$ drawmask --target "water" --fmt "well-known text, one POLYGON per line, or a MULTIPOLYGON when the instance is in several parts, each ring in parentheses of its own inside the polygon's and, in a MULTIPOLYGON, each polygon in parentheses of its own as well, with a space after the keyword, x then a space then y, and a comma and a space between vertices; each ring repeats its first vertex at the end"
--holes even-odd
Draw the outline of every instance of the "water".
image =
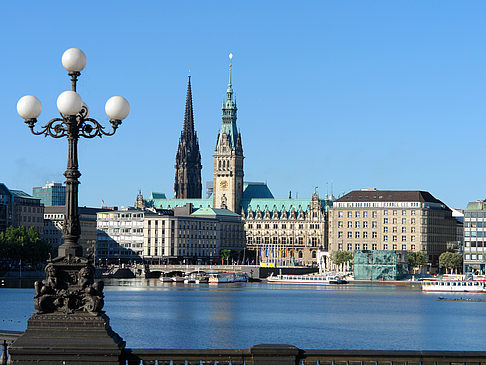
MULTIPOLYGON (((384 285, 349 285, 341 287, 325 287, 256 283, 246 283, 219 285, 182 285, 164 284, 156 280, 123 280, 113 282, 105 288, 105 309, 111 320, 112 328, 124 338, 130 348, 245 348, 262 343, 285 343, 308 349, 469 350, 484 350, 484 336, 486 329, 486 302, 460 302, 438 301, 438 294, 424 294, 417 287, 384 285)), ((0 330, 25 330, 27 319, 33 311, 33 290, 0 288, 0 330)), ((465 297, 486 298, 480 295, 454 294, 451 298, 465 297)))

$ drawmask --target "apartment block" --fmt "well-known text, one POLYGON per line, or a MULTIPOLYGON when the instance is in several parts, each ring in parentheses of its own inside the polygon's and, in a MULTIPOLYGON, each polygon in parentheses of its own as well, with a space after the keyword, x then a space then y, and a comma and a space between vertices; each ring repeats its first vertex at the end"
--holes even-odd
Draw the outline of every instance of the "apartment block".
POLYGON ((453 217, 451 209, 427 192, 423 191, 399 191, 367 189, 353 191, 334 201, 329 213, 329 228, 330 252, 338 250, 354 251, 359 250, 385 250, 420 251, 426 253, 428 262, 431 266, 437 267, 440 254, 456 244, 457 223, 453 217))

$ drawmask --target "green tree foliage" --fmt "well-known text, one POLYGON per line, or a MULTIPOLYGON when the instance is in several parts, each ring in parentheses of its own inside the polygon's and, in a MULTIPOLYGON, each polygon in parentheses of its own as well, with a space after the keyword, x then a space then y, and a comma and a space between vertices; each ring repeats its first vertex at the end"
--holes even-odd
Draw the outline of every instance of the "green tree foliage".
POLYGON ((449 252, 443 252, 439 257, 439 264, 440 266, 446 268, 446 272, 449 268, 451 273, 455 270, 456 271, 462 267, 463 259, 463 258, 462 254, 449 252))
POLYGON ((18 228, 8 227, 5 232, 0 233, 0 257, 4 259, 9 259, 18 261, 21 260, 25 263, 34 264, 43 263, 49 257, 49 253, 52 253, 52 248, 49 243, 41 239, 39 235, 33 227, 26 228, 22 226, 18 228))
POLYGON ((423 252, 419 252, 409 251, 408 254, 408 264, 410 268, 420 267, 427 264, 427 255, 423 252))
POLYGON ((230 256, 231 258, 232 251, 228 249, 223 249, 221 250, 220 251, 220 256, 224 262, 225 260, 226 262, 227 265, 229 261, 230 256))
POLYGON ((353 253, 349 251, 333 251, 330 257, 333 263, 339 266, 347 263, 353 260, 353 253))

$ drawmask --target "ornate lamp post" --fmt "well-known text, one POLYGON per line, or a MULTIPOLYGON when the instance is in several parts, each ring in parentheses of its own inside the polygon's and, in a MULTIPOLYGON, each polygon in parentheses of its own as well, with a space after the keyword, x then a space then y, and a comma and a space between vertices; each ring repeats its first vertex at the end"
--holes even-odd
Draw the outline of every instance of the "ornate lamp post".
POLYGON ((77 144, 80 137, 90 138, 114 135, 122 120, 129 114, 129 104, 122 96, 115 96, 106 101, 105 110, 110 120, 112 131, 108 132, 94 119, 89 117, 88 108, 76 91, 77 79, 86 64, 86 56, 82 51, 76 48, 70 48, 62 55, 62 63, 72 80, 72 90, 61 93, 56 101, 61 117, 52 119, 38 131, 33 130, 41 111, 41 102, 34 96, 28 95, 21 98, 17 105, 18 114, 23 118, 33 134, 48 136, 55 138, 68 137, 68 158, 67 169, 64 174, 66 178, 66 209, 63 230, 64 243, 59 247, 58 256, 82 256, 82 249, 78 242, 80 235, 80 227, 78 211, 78 189, 80 173, 78 169, 77 150, 77 144))
POLYGON ((38 311, 29 318, 26 332, 13 345, 10 349, 13 364, 19 363, 26 364, 62 359, 67 364, 71 361, 90 363, 117 364, 124 342, 109 326, 109 319, 103 311, 103 282, 94 282, 95 270, 91 262, 83 256, 82 248, 78 243, 81 233, 78 210, 78 189, 80 173, 78 169, 77 146, 80 137, 89 138, 113 135, 122 121, 129 113, 129 104, 122 96, 115 96, 106 101, 105 110, 111 122, 111 131, 108 131, 94 119, 89 117, 89 110, 76 90, 78 78, 86 64, 86 55, 78 48, 72 48, 63 53, 62 63, 71 79, 72 89, 61 93, 57 100, 57 107, 60 113, 60 117, 52 119, 37 131, 35 129, 37 119, 41 112, 41 103, 36 97, 28 95, 23 97, 18 101, 17 110, 34 135, 42 135, 57 138, 68 137, 68 157, 67 168, 64 174, 66 178, 66 206, 63 230, 64 243, 59 247, 57 257, 49 260, 46 269, 46 279, 35 284, 34 308, 38 311))

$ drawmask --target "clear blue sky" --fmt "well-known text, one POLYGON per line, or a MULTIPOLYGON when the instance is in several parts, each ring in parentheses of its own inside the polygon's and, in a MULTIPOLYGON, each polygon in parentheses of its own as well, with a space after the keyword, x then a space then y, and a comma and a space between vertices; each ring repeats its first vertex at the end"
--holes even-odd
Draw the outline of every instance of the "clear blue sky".
POLYGON ((300 197, 310 196, 315 185, 324 195, 327 183, 333 181, 335 195, 362 188, 426 190, 452 207, 465 207, 468 201, 486 198, 484 159, 486 133, 486 1, 218 1, 44 1, 5 1, 0 4, 2 44, 0 100, 1 156, 0 183, 31 193, 33 188, 49 181, 64 181, 67 140, 33 136, 16 112, 17 99, 26 94, 36 95, 43 104, 41 123, 57 116, 56 98, 71 86, 59 58, 69 47, 79 47, 87 54, 87 63, 77 89, 90 108, 91 116, 107 124, 103 103, 112 95, 122 95, 130 101, 131 113, 114 137, 80 141, 79 160, 81 173, 80 205, 132 205, 139 187, 147 197, 152 190, 173 194, 175 153, 183 121, 188 69, 191 69, 196 128, 199 134, 204 182, 212 179, 212 155, 221 121, 221 106, 228 80, 228 53, 233 52, 233 84, 239 108, 238 125, 242 133, 245 158, 245 181, 267 181, 275 197, 287 197, 290 189, 300 197))

